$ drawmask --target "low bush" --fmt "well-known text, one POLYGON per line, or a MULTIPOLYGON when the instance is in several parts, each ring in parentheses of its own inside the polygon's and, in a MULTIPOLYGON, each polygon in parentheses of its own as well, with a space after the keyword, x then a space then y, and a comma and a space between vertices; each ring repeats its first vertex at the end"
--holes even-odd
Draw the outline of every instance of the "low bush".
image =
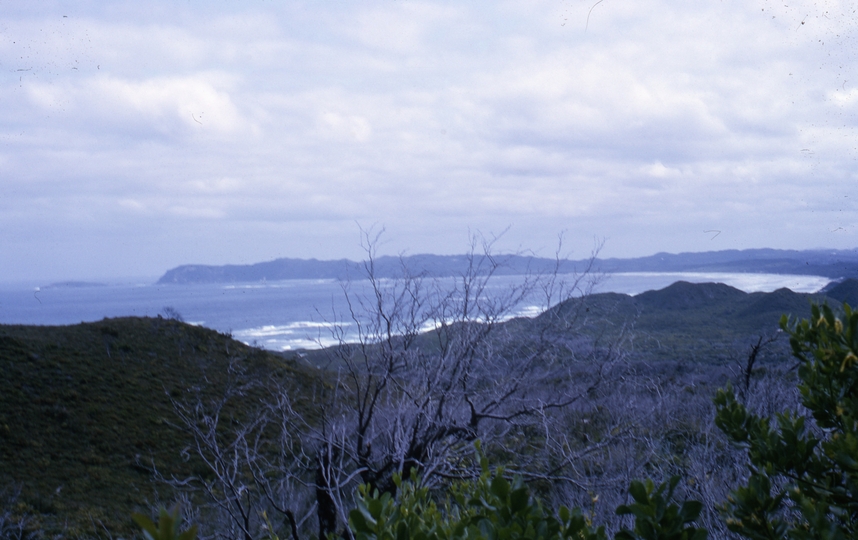
MULTIPOLYGON (((462 481, 454 484, 445 496, 438 498, 433 496, 416 475, 407 481, 396 478, 397 494, 370 492, 365 486, 360 489, 357 506, 349 515, 349 525, 357 540, 448 540, 457 539, 502 540, 528 539, 539 540, 569 539, 584 540, 607 540, 606 527, 594 525, 582 509, 561 507, 556 513, 548 510, 533 496, 521 477, 505 478, 503 469, 492 472, 484 455, 481 459, 481 475, 474 481, 462 481)), ((634 502, 617 508, 617 513, 634 517, 634 528, 621 530, 614 536, 618 540, 704 540, 707 532, 693 526, 703 505, 693 501, 677 505, 672 499, 679 477, 657 487, 650 481, 632 483, 629 490, 634 502)))

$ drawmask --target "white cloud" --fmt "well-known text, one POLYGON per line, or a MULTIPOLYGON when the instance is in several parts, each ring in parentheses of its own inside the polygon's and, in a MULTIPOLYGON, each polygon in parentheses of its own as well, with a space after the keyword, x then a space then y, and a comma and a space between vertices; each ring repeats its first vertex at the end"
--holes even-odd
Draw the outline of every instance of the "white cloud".
POLYGON ((223 194, 240 193, 245 184, 241 179, 230 177, 221 177, 219 178, 211 178, 194 180, 191 184, 194 191, 203 194, 223 194))
POLYGON ((667 167, 659 161, 655 161, 655 162, 642 168, 642 172, 647 175, 657 178, 661 178, 676 177, 681 175, 680 169, 667 167))
POLYGON ((345 116, 332 112, 324 112, 321 116, 322 130, 323 134, 337 138, 344 138, 351 139, 358 142, 366 142, 370 137, 372 133, 372 127, 365 117, 354 115, 345 116))
POLYGON ((225 217, 227 215, 221 209, 203 206, 194 206, 176 205, 168 208, 168 212, 173 215, 182 218, 200 218, 209 220, 212 219, 217 219, 225 217))
POLYGON ((135 81, 106 76, 91 77, 80 82, 48 83, 30 83, 26 88, 33 104, 66 119, 78 129, 82 124, 108 131, 128 132, 130 126, 143 137, 147 131, 155 134, 188 135, 199 133, 234 134, 247 128, 248 124, 222 85, 217 85, 216 77, 203 74, 180 77, 162 77, 135 81))
POLYGON ((851 107, 858 102, 858 88, 852 88, 848 90, 845 90, 846 81, 845 80, 842 88, 828 93, 828 98, 838 105, 845 107, 851 107))
MULTIPOLYGON (((682 4, 653 0, 599 3, 584 26, 592 2, 509 2, 496 3, 410 2, 346 4, 175 5, 157 2, 150 8, 121 6, 104 13, 73 12, 69 18, 23 9, 10 17, 0 47, 3 124, 0 135, 0 205, 4 230, 38 230, 45 243, 77 230, 83 243, 91 236, 93 246, 131 230, 163 247, 166 259, 143 253, 130 266, 180 264, 190 243, 201 260, 228 259, 223 250, 237 249, 244 261, 274 255, 329 257, 357 256, 353 223, 382 223, 404 232, 398 250, 450 252, 458 250, 468 228, 497 231, 513 225, 507 236, 510 247, 552 244, 557 231, 569 228, 587 252, 592 236, 608 236, 609 255, 641 255, 657 251, 760 246, 846 245, 858 216, 852 206, 822 211, 855 186, 855 105, 858 95, 847 80, 854 69, 856 25, 843 2, 777 4, 764 0, 682 4), (724 229, 712 243, 702 230, 724 229), (162 229, 187 231, 171 240, 162 229)), ((27 255, 21 252, 15 272, 26 273, 27 255)), ((65 265, 95 265, 98 256, 65 265)))
POLYGON ((125 198, 118 201, 118 205, 124 210, 136 213, 141 214, 149 213, 146 205, 140 201, 135 199, 125 198))

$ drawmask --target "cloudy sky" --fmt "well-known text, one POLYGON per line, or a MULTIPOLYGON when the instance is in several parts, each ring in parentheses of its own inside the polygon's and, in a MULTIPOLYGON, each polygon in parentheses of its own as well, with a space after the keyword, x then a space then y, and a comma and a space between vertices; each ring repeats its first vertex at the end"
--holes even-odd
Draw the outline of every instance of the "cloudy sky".
POLYGON ((854 248, 858 237, 858 40, 858 2, 735 0, 670 1, 666 0, 374 1, 271 1, 25 2, 0 0, 0 280, 156 276, 181 263, 246 264, 282 257, 360 258, 360 228, 385 228, 382 253, 460 253, 467 247, 469 234, 502 235, 498 248, 552 255, 558 233, 565 231, 565 248, 576 258, 588 255, 595 239, 604 239, 603 256, 630 257, 655 253, 740 248, 854 248))

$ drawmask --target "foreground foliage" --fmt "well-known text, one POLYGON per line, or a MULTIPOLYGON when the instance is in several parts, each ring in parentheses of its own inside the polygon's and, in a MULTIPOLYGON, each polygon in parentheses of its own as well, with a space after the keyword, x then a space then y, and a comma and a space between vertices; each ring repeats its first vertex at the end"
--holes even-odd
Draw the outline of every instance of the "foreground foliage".
MULTIPOLYGON (((481 474, 478 479, 454 484, 446 497, 436 501, 415 473, 409 482, 396 478, 398 492, 395 497, 389 493, 370 492, 366 485, 361 488, 356 508, 350 512, 349 524, 357 540, 443 540, 462 539, 511 540, 518 539, 551 540, 555 539, 604 540, 608 538, 604 526, 597 526, 578 508, 560 507, 556 515, 548 510, 532 494, 519 475, 508 481, 502 469, 492 473, 486 458, 481 457, 481 474)), ((618 515, 633 515, 635 522, 633 530, 624 528, 615 535, 616 540, 704 540, 707 532, 693 526, 703 505, 695 501, 685 502, 680 506, 673 502, 673 492, 680 478, 676 478, 657 487, 650 481, 632 483, 630 490, 634 503, 617 508, 618 515)))
POLYGON ((159 520, 157 524, 153 522, 150 518, 140 513, 136 513, 132 515, 132 519, 142 528, 144 536, 146 540, 195 540, 197 533, 197 525, 193 525, 180 533, 181 523, 178 506, 169 512, 163 508, 159 514, 159 520))
POLYGON ((746 484, 735 490, 724 506, 730 530, 752 539, 811 538, 839 539, 854 538, 858 535, 858 388, 858 314, 844 304, 844 318, 839 320, 828 306, 813 306, 811 319, 792 324, 785 316, 781 321, 781 328, 789 333, 794 356, 798 358, 799 390, 805 411, 789 411, 776 415, 774 421, 752 414, 738 401, 730 388, 719 392, 715 399, 717 410, 716 422, 732 440, 747 448, 750 461, 750 475, 746 484))

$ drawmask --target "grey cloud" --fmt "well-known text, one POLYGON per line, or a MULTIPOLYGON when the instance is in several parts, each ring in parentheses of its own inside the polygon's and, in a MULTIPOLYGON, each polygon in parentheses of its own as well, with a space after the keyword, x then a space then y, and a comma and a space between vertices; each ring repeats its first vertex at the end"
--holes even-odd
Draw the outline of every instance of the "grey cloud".
POLYGON ((583 30, 590 3, 515 2, 466 4, 447 2, 227 6, 154 4, 151 8, 115 7, 105 13, 87 4, 67 19, 21 10, 8 21, 17 43, 0 42, 4 123, 0 130, 0 224, 15 237, 0 239, 0 252, 17 254, 14 266, 0 266, 0 276, 27 275, 54 251, 61 262, 47 267, 79 276, 102 268, 118 273, 152 273, 186 262, 254 261, 275 256, 358 257, 355 223, 384 223, 395 239, 391 251, 461 251, 468 228, 499 232, 512 225, 504 240, 509 248, 551 246, 557 231, 569 229, 578 253, 588 252, 594 236, 608 237, 607 255, 645 255, 656 251, 760 247, 849 247, 855 240, 856 207, 836 204, 854 183, 854 131, 858 94, 843 80, 854 66, 855 23, 829 5, 830 23, 810 1, 792 9, 764 1, 681 4, 644 0, 600 4, 583 30), (25 51, 38 73, 15 71, 25 51), (712 227, 726 230, 715 242, 701 233, 712 227), (120 262, 98 252, 110 245, 120 262), (39 28, 53 37, 39 42, 39 28), (810 12, 813 24, 799 24, 810 12))

